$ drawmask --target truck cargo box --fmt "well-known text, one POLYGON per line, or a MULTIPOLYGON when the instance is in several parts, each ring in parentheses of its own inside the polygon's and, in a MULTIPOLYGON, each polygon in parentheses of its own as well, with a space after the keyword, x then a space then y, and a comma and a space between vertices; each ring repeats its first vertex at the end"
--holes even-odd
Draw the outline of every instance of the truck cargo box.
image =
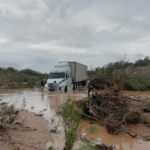
POLYGON ((72 73, 71 74, 73 81, 73 82, 77 82, 86 81, 87 79, 87 66, 76 62, 69 62, 69 63, 71 67, 72 73))

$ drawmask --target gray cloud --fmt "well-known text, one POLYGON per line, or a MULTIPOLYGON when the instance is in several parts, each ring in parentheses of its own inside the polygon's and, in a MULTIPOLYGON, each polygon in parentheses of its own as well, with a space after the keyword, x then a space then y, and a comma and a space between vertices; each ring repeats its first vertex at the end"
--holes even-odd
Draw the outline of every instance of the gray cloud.
POLYGON ((48 0, 25 0, 27 1, 19 0, 0 0, 0 67, 6 67, 11 66, 19 69, 26 68, 26 67, 38 70, 42 72, 48 72, 55 62, 61 60, 79 61, 93 67, 102 66, 108 63, 123 59, 125 54, 128 60, 135 56, 146 56, 150 54, 149 50, 150 30, 149 28, 150 24, 149 17, 150 9, 149 11, 150 0, 136 0, 136 2, 131 0, 122 1, 118 0, 107 0, 109 1, 97 0, 92 1, 90 0, 48 0))
POLYGON ((132 56, 135 58, 140 58, 140 59, 144 57, 144 54, 140 53, 137 53, 132 56))

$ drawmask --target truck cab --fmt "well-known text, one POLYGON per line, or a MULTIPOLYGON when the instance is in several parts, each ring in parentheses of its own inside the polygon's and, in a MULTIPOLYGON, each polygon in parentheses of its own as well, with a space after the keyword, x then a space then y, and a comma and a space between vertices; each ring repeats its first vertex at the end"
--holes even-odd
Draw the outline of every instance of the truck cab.
POLYGON ((72 84, 71 73, 71 69, 69 63, 65 62, 61 62, 63 63, 57 63, 54 67, 54 68, 50 70, 50 72, 48 76, 47 84, 45 86, 46 91, 55 91, 54 82, 55 80, 56 82, 57 84, 58 82, 60 89, 59 87, 60 91, 61 91, 65 92, 69 90, 72 90, 73 86, 72 84))

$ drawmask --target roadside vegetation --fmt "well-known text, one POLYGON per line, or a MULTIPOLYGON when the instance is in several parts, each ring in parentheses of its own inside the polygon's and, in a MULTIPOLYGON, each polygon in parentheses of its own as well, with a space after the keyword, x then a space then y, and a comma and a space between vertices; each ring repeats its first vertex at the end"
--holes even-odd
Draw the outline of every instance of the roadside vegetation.
POLYGON ((46 75, 36 71, 29 69, 25 69, 20 71, 14 68, 10 67, 8 68, 0 68, 0 88, 29 88, 27 87, 31 88, 36 86, 40 86, 40 83, 41 79, 45 78, 46 75))
POLYGON ((125 90, 142 91, 146 91, 150 90, 150 57, 145 57, 144 59, 140 59, 134 62, 123 61, 119 61, 114 63, 110 63, 102 67, 98 67, 94 70, 87 71, 90 79, 97 78, 107 78, 107 80, 115 79, 117 83, 117 81, 115 78, 121 74, 123 74, 123 79, 124 85, 123 89, 125 90))

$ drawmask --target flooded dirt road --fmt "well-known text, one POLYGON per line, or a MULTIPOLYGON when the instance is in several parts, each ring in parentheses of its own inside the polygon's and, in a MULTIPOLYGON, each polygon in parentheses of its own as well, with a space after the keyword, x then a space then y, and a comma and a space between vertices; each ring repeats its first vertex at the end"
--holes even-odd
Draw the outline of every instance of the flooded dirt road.
MULTIPOLYGON (((63 104, 68 96, 70 96, 77 100, 83 98, 87 96, 87 92, 85 88, 79 88, 78 90, 74 91, 70 91, 66 93, 61 93, 58 96, 52 93, 46 93, 42 92, 38 89, 10 90, 0 90, 0 98, 1 102, 15 102, 17 107, 19 107, 22 105, 23 99, 26 101, 26 109, 31 112, 35 112, 37 113, 42 110, 46 110, 44 112, 44 118, 49 121, 55 115, 55 111, 59 108, 59 106, 63 104)), ((95 135, 94 136, 97 142, 103 142, 109 145, 115 145, 117 149, 122 150, 149 150, 150 148, 150 142, 148 142, 141 140, 134 139, 127 135, 128 134, 121 133, 117 135, 112 135, 108 134, 105 128, 101 126, 99 126, 99 134, 95 135)), ((125 91, 124 93, 128 95, 132 95, 137 94, 144 96, 150 96, 150 92, 142 93, 141 91, 140 93, 136 92, 125 91)), ((82 130, 82 134, 85 134, 86 130, 86 129, 90 124, 93 121, 87 120, 86 120, 82 122, 83 127, 84 126, 82 130)))

